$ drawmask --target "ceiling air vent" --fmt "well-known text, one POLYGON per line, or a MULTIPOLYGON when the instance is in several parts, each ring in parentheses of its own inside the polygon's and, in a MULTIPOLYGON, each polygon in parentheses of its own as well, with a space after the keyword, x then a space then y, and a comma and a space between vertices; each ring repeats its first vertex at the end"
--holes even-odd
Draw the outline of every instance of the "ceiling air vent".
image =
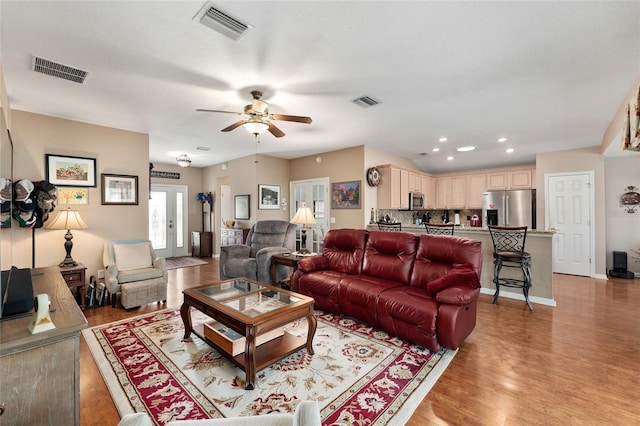
POLYGON ((195 148, 197 149, 195 150, 204 151, 208 151, 212 148, 203 146, 199 146, 195 148))
POLYGON ((83 84, 89 72, 75 68, 38 57, 33 56, 33 70, 37 72, 78 83, 83 84))
POLYGON ((216 8, 209 2, 207 2, 194 18, 199 20, 204 25, 217 31, 234 40, 238 40, 254 27, 239 21, 239 20, 216 8))
POLYGON ((366 108, 377 105, 381 102, 369 96, 366 96, 366 95, 353 100, 351 101, 364 108, 366 108))

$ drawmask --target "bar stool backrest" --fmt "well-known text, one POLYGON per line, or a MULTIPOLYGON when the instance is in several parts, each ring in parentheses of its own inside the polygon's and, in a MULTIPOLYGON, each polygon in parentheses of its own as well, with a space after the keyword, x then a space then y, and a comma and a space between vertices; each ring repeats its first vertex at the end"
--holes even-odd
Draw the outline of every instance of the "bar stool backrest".
POLYGON ((513 227, 488 225, 494 248, 494 256, 496 255, 512 257, 523 257, 525 248, 526 237, 528 226, 513 227))
POLYGON ((401 231, 402 229, 401 223, 399 222, 390 223, 386 222, 377 222, 380 231, 401 231))
POLYGON ((428 234, 437 235, 454 235, 454 223, 450 224, 425 224, 425 227, 428 234))

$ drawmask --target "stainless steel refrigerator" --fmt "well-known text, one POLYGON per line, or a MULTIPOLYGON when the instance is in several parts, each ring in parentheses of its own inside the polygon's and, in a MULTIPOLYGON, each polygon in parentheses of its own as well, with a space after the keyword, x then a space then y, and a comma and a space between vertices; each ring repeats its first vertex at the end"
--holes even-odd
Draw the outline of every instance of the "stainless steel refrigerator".
POLYGON ((490 191, 483 193, 483 223, 487 225, 516 226, 527 226, 531 229, 536 229, 536 189, 528 189, 526 190, 516 190, 490 191))

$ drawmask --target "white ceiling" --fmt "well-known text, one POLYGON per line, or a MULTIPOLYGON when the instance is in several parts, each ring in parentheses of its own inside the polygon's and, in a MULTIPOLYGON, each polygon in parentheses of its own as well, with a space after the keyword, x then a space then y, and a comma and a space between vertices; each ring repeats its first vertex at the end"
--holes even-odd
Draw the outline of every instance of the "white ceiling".
POLYGON ((196 108, 240 111, 250 100, 250 88, 264 88, 271 113, 312 116, 312 125, 278 121, 274 123, 288 135, 278 140, 268 133, 261 136, 258 152, 282 158, 293 158, 364 144, 411 159, 424 171, 434 173, 535 162, 535 153, 600 145, 606 129, 640 71, 640 2, 519 2, 215 1, 211 4, 254 28, 237 42, 193 20, 206 1, 1 1, 1 60, 12 108, 146 133, 150 136, 150 161, 171 164, 181 152, 190 155, 194 166, 205 166, 256 153, 256 142, 242 127, 226 134, 219 131, 239 119, 235 115, 195 112, 196 108), (84 84, 77 84, 31 71, 32 54, 90 72, 84 84), (365 94, 382 102, 365 110, 350 101, 365 94), (455 153, 456 146, 477 145, 472 153, 455 153), (497 137, 508 137, 507 143, 497 143, 497 137), (449 139, 445 144, 437 141, 443 135, 449 139), (507 146, 516 150, 506 155, 507 146))

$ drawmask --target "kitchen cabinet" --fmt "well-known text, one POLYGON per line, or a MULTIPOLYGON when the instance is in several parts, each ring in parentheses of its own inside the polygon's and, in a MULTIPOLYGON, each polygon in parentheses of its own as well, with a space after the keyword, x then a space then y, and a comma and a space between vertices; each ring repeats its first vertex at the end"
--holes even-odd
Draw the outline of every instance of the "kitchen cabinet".
POLYGON ((436 208, 441 209, 447 209, 450 203, 451 183, 451 177, 437 177, 436 180, 437 195, 436 200, 436 208))
POLYGON ((467 176, 466 207, 471 209, 476 208, 482 208, 482 195, 486 188, 486 178, 485 174, 473 174, 467 176))
POLYGON ((527 168, 525 169, 503 170, 487 173, 487 190, 525 189, 530 189, 535 187, 534 181, 535 175, 535 169, 527 168))
POLYGON ((378 209, 407 209, 409 200, 408 198, 409 188, 409 172, 396 167, 386 166, 379 167, 380 175, 380 183, 377 188, 378 194, 378 209))
POLYGON ((467 181, 467 177, 464 175, 460 176, 452 176, 450 179, 450 196, 449 201, 448 208, 456 209, 460 209, 465 208, 466 204, 467 181))
POLYGON ((532 170, 528 169, 524 170, 518 170, 509 172, 509 185, 511 189, 527 189, 532 188, 532 170))
POLYGON ((432 209, 436 207, 437 198, 436 179, 433 177, 424 175, 421 177, 422 183, 422 187, 425 198, 425 208, 432 209))
POLYGON ((424 194, 424 191, 422 183, 422 174, 413 172, 408 172, 409 185, 408 183, 409 191, 412 192, 420 193, 424 194))

